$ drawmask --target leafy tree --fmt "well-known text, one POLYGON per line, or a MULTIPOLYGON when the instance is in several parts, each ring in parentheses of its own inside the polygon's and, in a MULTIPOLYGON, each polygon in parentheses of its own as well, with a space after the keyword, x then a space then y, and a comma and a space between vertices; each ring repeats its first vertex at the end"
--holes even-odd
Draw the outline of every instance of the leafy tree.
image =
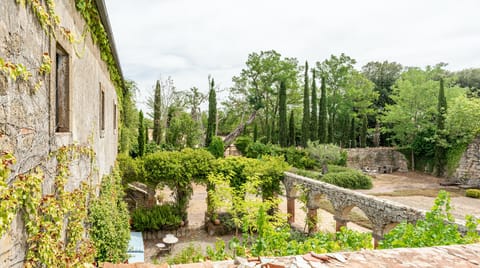
POLYGON ((346 87, 351 75, 354 70, 354 65, 356 61, 343 53, 339 56, 330 55, 330 58, 321 62, 317 62, 317 69, 322 77, 326 80, 326 85, 329 90, 328 93, 329 93, 327 105, 329 123, 328 124, 328 142, 338 142, 338 136, 341 135, 341 128, 337 123, 339 109, 338 109, 346 90, 346 87))
POLYGON ((138 134, 138 154, 141 158, 144 154, 145 150, 145 133, 144 120, 143 111, 140 111, 139 114, 138 134))
POLYGON ((138 118, 137 110, 135 106, 135 95, 138 90, 138 88, 135 82, 130 80, 125 80, 125 86, 123 89, 123 97, 121 100, 122 109, 121 110, 120 138, 119 145, 119 151, 123 153, 128 153, 137 142, 137 138, 138 118))
POLYGON ((318 140, 318 120, 317 116, 318 116, 317 112, 318 104, 317 95, 316 90, 317 92, 316 82, 315 69, 312 69, 312 80, 311 101, 311 106, 310 127, 310 139, 313 141, 318 140))
POLYGON ((287 103, 286 97, 287 99, 286 92, 286 86, 284 81, 280 81, 279 100, 279 140, 280 146, 285 147, 287 147, 288 143, 287 130, 287 108, 286 101, 287 103))
POLYGON ((393 104, 393 100, 389 97, 392 93, 392 88, 395 82, 400 76, 402 72, 403 68, 401 64, 394 62, 383 61, 383 62, 376 61, 374 62, 370 62, 362 67, 362 74, 375 84, 375 89, 379 94, 379 98, 374 102, 375 107, 379 109, 383 109, 386 104, 393 104))
POLYGON ((366 139, 368 127, 368 120, 366 114, 363 114, 362 126, 360 138, 360 146, 361 148, 365 148, 366 146, 366 139))
POLYGON ((296 146, 296 140, 295 125, 294 112, 292 109, 290 113, 289 121, 288 144, 290 146, 296 146))
POLYGON ((208 150, 214 157, 219 158, 224 156, 224 146, 223 142, 221 138, 217 136, 214 136, 209 146, 208 145, 208 150))
POLYGON ((209 79, 209 88, 210 86, 209 95, 209 104, 208 119, 206 136, 205 140, 205 144, 208 148, 212 140, 212 137, 216 135, 216 124, 217 112, 216 95, 214 83, 214 79, 212 78, 213 79, 209 79))
POLYGON ((445 119, 447 111, 447 101, 445 96, 444 87, 444 81, 442 77, 440 80, 440 84, 438 96, 437 113, 436 123, 437 131, 437 139, 435 152, 435 156, 436 176, 443 176, 444 174, 446 163, 447 162, 446 155, 447 151, 446 146, 447 146, 445 138, 445 119))
POLYGON ((160 144, 161 142, 161 135, 162 137, 161 128, 161 87, 160 82, 161 81, 157 80, 154 93, 154 102, 153 107, 154 105, 153 120, 153 140, 156 144, 160 144))
POLYGON ((177 109, 172 112, 172 114, 167 131, 167 143, 175 148, 179 149, 186 148, 192 148, 200 144, 201 136, 202 134, 199 125, 199 123, 194 121, 191 117, 189 113, 177 109))
POLYGON ((297 61, 293 58, 282 58, 280 54, 273 50, 250 54, 246 63, 246 68, 242 70, 240 75, 233 78, 234 84, 230 91, 229 99, 225 103, 229 111, 236 110, 237 116, 240 120, 238 127, 229 133, 224 140, 225 146, 228 147, 237 136, 241 135, 245 126, 251 124, 258 115, 261 136, 265 136, 267 142, 272 141, 272 137, 278 127, 275 127, 277 120, 279 104, 278 96, 279 84, 282 80, 288 82, 287 87, 289 90, 286 95, 288 100, 296 98, 290 98, 297 88, 296 78, 297 76, 297 61))
POLYGON ((303 109, 302 130, 302 134, 301 138, 303 147, 306 147, 310 136, 309 134, 310 126, 310 112, 309 91, 308 66, 308 62, 306 60, 305 65, 304 86, 303 105, 303 109))
POLYGON ((469 96, 476 97, 480 97, 480 68, 471 68, 467 69, 464 69, 453 74, 458 78, 457 83, 460 87, 467 88, 469 89, 469 96))
POLYGON ((327 122, 328 124, 327 113, 327 97, 326 90, 325 79, 326 78, 322 77, 321 82, 321 95, 319 107, 319 127, 318 134, 319 142, 322 143, 327 143, 328 127, 327 122))
POLYGON ((451 143, 460 144, 469 144, 480 132, 480 98, 468 98, 464 95, 460 95, 460 96, 453 98, 449 104, 449 108, 446 117, 446 128, 448 135, 448 139, 451 143))

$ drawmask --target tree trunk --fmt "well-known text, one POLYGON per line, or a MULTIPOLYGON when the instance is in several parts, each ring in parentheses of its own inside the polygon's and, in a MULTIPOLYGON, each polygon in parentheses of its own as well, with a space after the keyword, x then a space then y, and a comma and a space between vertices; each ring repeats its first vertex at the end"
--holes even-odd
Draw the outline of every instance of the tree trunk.
POLYGON ((240 136, 243 131, 245 127, 253 122, 256 116, 257 112, 257 110, 255 110, 250 116, 248 120, 244 123, 242 123, 233 131, 227 135, 223 141, 225 150, 231 145, 236 138, 236 137, 240 136))

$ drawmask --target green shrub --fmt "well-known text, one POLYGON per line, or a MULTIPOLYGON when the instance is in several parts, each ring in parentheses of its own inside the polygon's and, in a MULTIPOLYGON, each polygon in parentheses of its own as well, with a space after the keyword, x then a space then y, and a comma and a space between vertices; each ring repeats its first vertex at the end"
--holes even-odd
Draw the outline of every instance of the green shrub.
POLYGON ((354 169, 343 166, 335 165, 332 164, 327 166, 328 168, 328 173, 336 173, 350 171, 354 171, 354 169))
POLYGON ((131 215, 133 229, 139 231, 146 231, 169 230, 174 229, 180 226, 182 219, 180 215, 177 207, 173 204, 163 204, 165 205, 155 206, 151 208, 139 208, 133 211, 131 215))
POLYGON ((133 158, 128 155, 124 154, 118 154, 117 159, 120 175, 124 184, 127 183, 135 181, 143 181, 144 179, 143 161, 139 158, 133 158))
POLYGON ((358 171, 352 170, 350 171, 346 171, 335 173, 330 172, 324 175, 321 179, 322 181, 342 187, 352 189, 372 189, 372 182, 370 177, 358 171))
POLYGON ((223 141, 220 137, 216 136, 214 136, 209 146, 208 145, 208 150, 215 158, 219 158, 224 156, 224 145, 223 141))
POLYGON ((245 156, 251 158, 259 158, 263 155, 271 155, 272 153, 272 146, 270 145, 266 145, 260 142, 255 142, 251 144, 246 148, 245 156))
POLYGON ((316 162, 316 166, 320 169, 323 164, 331 164, 345 166, 347 158, 347 152, 339 147, 335 145, 329 144, 320 144, 317 142, 309 142, 306 150, 310 157, 316 162))
POLYGON ((313 169, 315 166, 315 160, 309 157, 309 155, 305 150, 301 149, 297 149, 293 147, 288 147, 290 148, 279 148, 280 150, 279 149, 278 155, 283 155, 285 158, 286 162, 294 167, 301 169, 313 169))
POLYGON ((480 198, 480 190, 478 189, 467 189, 466 191, 466 195, 467 197, 476 198, 480 198))
POLYGON ((251 145, 253 143, 253 139, 249 136, 241 136, 237 138, 236 139, 234 143, 238 151, 239 150, 243 156, 244 154, 245 156, 248 146, 251 145))
POLYGON ((111 175, 102 178, 100 193, 99 197, 93 199, 89 207, 89 214, 88 219, 90 226, 89 233, 96 249, 96 259, 101 262, 111 262, 116 263, 125 261, 127 257, 126 253, 130 236, 129 217, 126 204, 123 200, 124 193, 121 184, 121 179, 116 168, 111 175))
POLYGON ((197 246, 196 248, 193 244, 189 244, 188 247, 184 248, 182 251, 171 257, 167 260, 168 265, 181 264, 191 263, 202 262, 204 259, 203 252, 201 248, 197 246))
POLYGON ((480 238, 476 230, 479 221, 471 216, 466 215, 466 226, 468 230, 466 235, 462 236, 458 229, 458 226, 454 224, 455 219, 450 212, 451 209, 449 193, 443 190, 438 194, 433 207, 426 214, 425 220, 418 220, 415 225, 410 223, 402 222, 384 236, 384 240, 380 241, 380 248, 416 247, 427 247, 445 245, 474 243, 480 241, 480 238))

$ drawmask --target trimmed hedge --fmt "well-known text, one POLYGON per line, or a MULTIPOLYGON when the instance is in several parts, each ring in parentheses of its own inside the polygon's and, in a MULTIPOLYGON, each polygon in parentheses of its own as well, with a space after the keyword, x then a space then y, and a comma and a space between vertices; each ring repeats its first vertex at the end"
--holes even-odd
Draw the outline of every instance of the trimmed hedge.
POLYGON ((352 189, 372 189, 372 182, 370 177, 358 171, 351 171, 346 171, 335 173, 328 173, 324 175, 321 179, 322 181, 342 187, 352 189))
POLYGON ((176 206, 172 204, 163 204, 165 205, 155 206, 151 208, 139 208, 132 212, 131 216, 133 229, 139 231, 147 231, 170 230, 175 229, 181 225, 182 219, 176 206))
POLYGON ((478 189, 467 189, 466 192, 466 196, 469 197, 474 198, 478 198, 476 199, 480 198, 480 190, 478 189))

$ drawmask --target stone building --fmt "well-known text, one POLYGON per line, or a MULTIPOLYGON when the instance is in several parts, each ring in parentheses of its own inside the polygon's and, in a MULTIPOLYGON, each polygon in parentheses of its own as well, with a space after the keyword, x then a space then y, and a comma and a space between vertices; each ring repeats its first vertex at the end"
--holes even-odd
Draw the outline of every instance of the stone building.
MULTIPOLYGON (((91 146, 95 152, 94 162, 82 159, 70 167, 72 173, 65 187, 67 191, 77 188, 81 182, 87 179, 91 170, 95 170, 92 184, 97 186, 102 175, 110 173, 117 155, 119 110, 119 102, 115 85, 111 76, 113 67, 120 76, 117 80, 117 91, 122 85, 121 71, 103 0, 94 1, 99 13, 101 22, 108 36, 110 52, 114 60, 107 64, 98 44, 94 44, 86 22, 76 6, 77 0, 55 1, 54 10, 49 10, 51 1, 27 1, 27 6, 16 0, 2 0, 0 6, 0 152, 12 152, 18 162, 12 167, 12 173, 6 181, 10 185, 17 175, 27 172, 38 166, 48 169, 55 165, 55 160, 48 156, 64 145, 78 144, 91 146), (47 11, 54 26, 41 25, 42 20, 35 11, 47 11), (57 15, 60 20, 56 22, 52 15, 57 15)), ((0 267, 21 267, 25 258, 26 246, 26 235, 21 216, 17 215, 10 228, 0 239, 0 267)), ((45 179, 42 186, 43 195, 52 193, 54 172, 45 172, 45 179)))
POLYGON ((470 188, 480 188, 480 136, 477 136, 467 147, 461 158, 458 166, 454 175, 449 181, 452 183, 463 185, 470 188))

